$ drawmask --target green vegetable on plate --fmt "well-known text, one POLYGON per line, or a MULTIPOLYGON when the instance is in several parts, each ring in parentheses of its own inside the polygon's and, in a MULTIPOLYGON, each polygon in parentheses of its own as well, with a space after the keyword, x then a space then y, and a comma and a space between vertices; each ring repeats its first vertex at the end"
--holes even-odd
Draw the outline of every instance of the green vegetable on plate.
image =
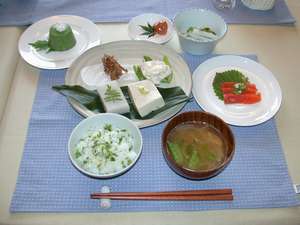
POLYGON ((140 66, 138 65, 134 65, 133 68, 136 75, 139 81, 144 80, 148 79, 144 76, 144 75, 142 71, 140 66))

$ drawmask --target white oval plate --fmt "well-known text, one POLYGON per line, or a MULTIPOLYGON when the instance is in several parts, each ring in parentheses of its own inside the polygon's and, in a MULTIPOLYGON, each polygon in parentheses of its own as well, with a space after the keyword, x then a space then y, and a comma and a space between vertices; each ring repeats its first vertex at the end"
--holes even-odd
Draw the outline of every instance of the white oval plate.
POLYGON ((90 48, 100 44, 100 33, 97 26, 92 22, 85 18, 77 16, 65 15, 60 15, 58 16, 54 16, 43 19, 35 23, 26 29, 19 39, 19 45, 18 43, 19 52, 23 59, 28 63, 36 67, 44 69, 57 69, 68 68, 76 58, 86 50, 90 48), (32 46, 28 45, 38 40, 47 40, 50 27, 56 23, 66 23, 70 25, 73 31, 74 35, 76 39, 76 45, 71 49, 66 51, 60 52, 53 52, 47 53, 44 51, 36 51, 32 46))
MULTIPOLYGON (((94 47, 95 48, 90 49, 77 58, 69 68, 66 75, 65 82, 68 85, 79 85, 83 86, 80 73, 81 69, 87 66, 95 65, 101 63, 101 59, 104 54, 113 55, 121 65, 137 65, 143 63, 143 56, 146 55, 150 56, 155 59, 161 59, 165 55, 168 57, 173 71, 174 77, 171 85, 181 87, 188 97, 191 94, 192 82, 191 74, 188 66, 179 54, 176 53, 173 49, 153 43, 145 41, 137 41, 132 40, 128 41, 122 41, 112 42, 94 47)), ((184 103, 173 107, 155 116, 154 118, 145 120, 133 120, 138 127, 145 127, 157 124, 173 116, 183 108, 184 103)), ((70 99, 69 101, 76 111, 86 117, 96 114, 93 112, 88 110, 80 105, 75 101, 70 99)))
POLYGON ((273 117, 279 109, 282 101, 282 94, 281 89, 274 75, 264 66, 254 61, 244 57, 227 55, 228 56, 220 56, 212 58, 199 65, 193 74, 193 95, 197 102, 203 110, 210 112, 222 118, 226 122, 232 125, 243 126, 250 126, 262 123, 273 117), (241 104, 224 104, 223 101, 219 100, 215 94, 212 85, 216 72, 221 72, 233 69, 235 69, 243 73, 249 78, 250 82, 256 84, 257 88, 262 93, 262 101, 258 103, 249 105, 241 104))
POLYGON ((134 40, 144 40, 156 43, 161 44, 168 42, 172 37, 174 33, 173 23, 166 17, 162 15, 153 13, 145 13, 147 14, 142 14, 131 19, 128 25, 128 33, 130 38, 134 40), (139 26, 142 25, 147 25, 148 22, 152 25, 162 20, 166 21, 168 25, 168 30, 166 35, 155 35, 149 38, 148 37, 147 35, 140 35, 145 31, 139 26))

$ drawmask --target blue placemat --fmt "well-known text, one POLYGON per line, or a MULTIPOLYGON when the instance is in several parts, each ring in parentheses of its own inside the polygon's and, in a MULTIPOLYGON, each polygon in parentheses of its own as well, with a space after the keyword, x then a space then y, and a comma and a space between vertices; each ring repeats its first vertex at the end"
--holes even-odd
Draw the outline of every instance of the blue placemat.
MULTIPOLYGON (((290 179, 278 136, 274 118, 261 125, 250 127, 232 127, 236 140, 236 153, 230 165, 219 175, 211 179, 203 181, 193 181, 182 178, 173 172, 165 163, 161 150, 161 132, 166 123, 142 129, 144 145, 141 157, 133 168, 125 174, 114 179, 102 180, 87 177, 79 172, 72 166, 67 153, 67 141, 72 130, 82 118, 73 110, 64 97, 51 90, 51 86, 64 83, 65 70, 43 70, 40 75, 39 83, 32 111, 27 138, 15 191, 11 203, 10 212, 112 212, 177 210, 186 211, 244 208, 284 207, 295 206, 299 204, 290 179), (143 201, 113 201, 111 210, 104 210, 99 207, 99 201, 90 199, 89 194, 100 190, 102 185, 109 185, 113 191, 153 191, 194 189, 233 188, 235 200, 231 202, 177 202, 171 201, 167 202, 143 201)), ((184 56, 193 69, 208 57, 189 56, 184 56)), ((193 101, 185 106, 184 111, 201 109, 193 101)))
POLYGON ((47 0, 0 0, 0 25, 27 25, 49 16, 64 14, 71 14, 86 17, 95 22, 127 22, 133 17, 142 13, 151 12, 163 14, 172 19, 176 13, 186 8, 206 8, 215 11, 225 18, 228 23, 241 24, 279 24, 294 23, 295 19, 291 14, 284 0, 277 0, 275 7, 271 10, 265 12, 248 9, 238 0, 236 8, 231 11, 223 12, 214 8, 212 4, 212 0, 151 0, 147 1, 133 0, 74 0, 63 0, 59 1, 47 0))

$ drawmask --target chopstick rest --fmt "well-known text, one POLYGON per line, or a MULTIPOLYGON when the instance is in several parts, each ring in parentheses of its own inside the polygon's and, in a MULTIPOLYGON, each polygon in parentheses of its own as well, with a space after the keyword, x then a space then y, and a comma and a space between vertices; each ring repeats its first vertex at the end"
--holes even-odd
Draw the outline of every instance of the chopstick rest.
POLYGON ((296 194, 300 194, 300 184, 294 184, 294 187, 296 194))
MULTIPOLYGON (((100 201, 100 207, 104 209, 109 209, 111 206, 111 200, 108 198, 102 198, 100 201)), ((101 191, 101 193, 106 194, 110 193, 110 188, 107 186, 102 186, 101 191)))

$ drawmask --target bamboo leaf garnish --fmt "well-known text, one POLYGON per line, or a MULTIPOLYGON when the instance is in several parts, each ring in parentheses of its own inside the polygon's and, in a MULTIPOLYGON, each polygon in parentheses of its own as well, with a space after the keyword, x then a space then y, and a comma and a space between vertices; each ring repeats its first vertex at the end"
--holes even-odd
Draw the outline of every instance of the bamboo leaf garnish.
MULTIPOLYGON (((164 111, 176 106, 187 102, 191 100, 190 96, 186 96, 185 92, 179 87, 165 88, 158 88, 158 90, 162 96, 165 102, 165 106, 152 112, 144 117, 141 117, 138 113, 131 99, 129 94, 128 87, 124 85, 121 89, 130 107, 130 112, 123 115, 130 119, 149 119, 164 111)), ((52 89, 63 95, 68 98, 75 100, 79 104, 83 106, 87 109, 92 111, 96 113, 104 113, 105 111, 104 107, 97 92, 98 91, 91 91, 77 85, 73 86, 63 85, 53 86, 52 89)))
POLYGON ((143 25, 138 25, 145 31, 140 35, 148 35, 148 39, 149 38, 155 35, 155 26, 152 26, 148 21, 147 26, 143 25))

